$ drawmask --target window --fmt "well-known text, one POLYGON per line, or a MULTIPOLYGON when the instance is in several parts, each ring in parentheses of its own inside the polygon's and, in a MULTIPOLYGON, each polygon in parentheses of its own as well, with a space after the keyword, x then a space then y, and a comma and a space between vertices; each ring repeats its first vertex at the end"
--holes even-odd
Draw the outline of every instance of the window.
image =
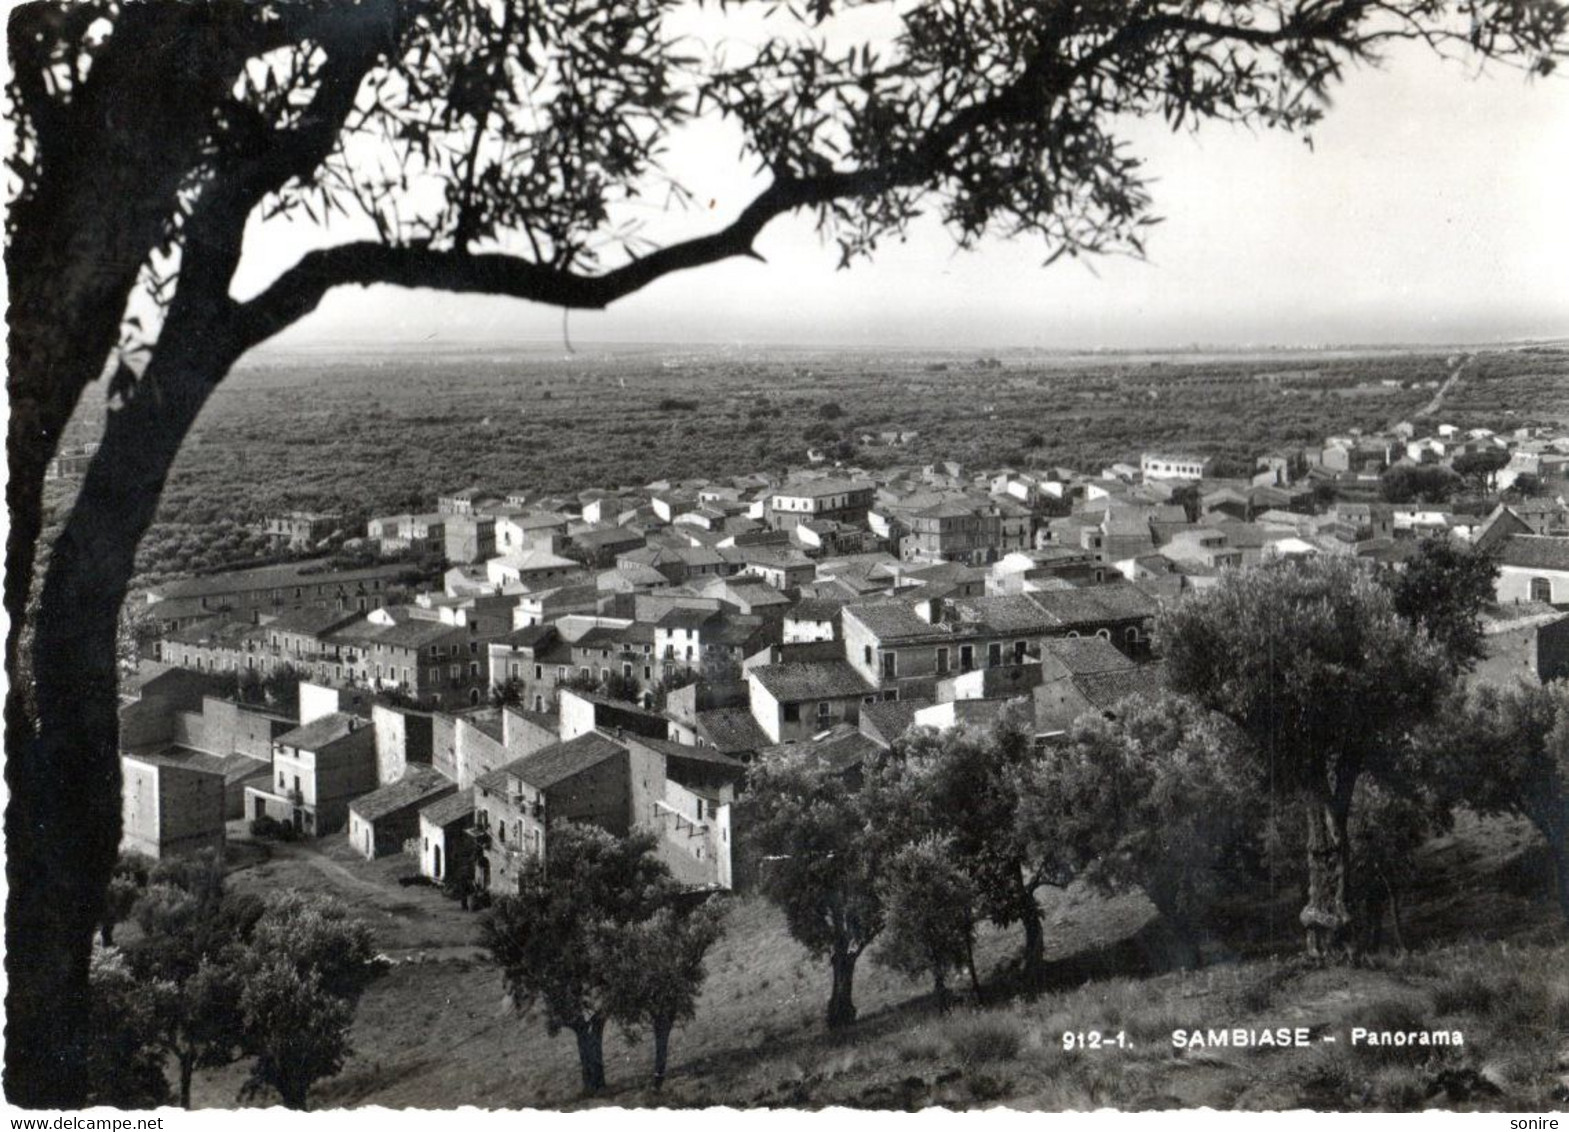
POLYGON ((863 651, 863 656, 864 662, 869 668, 873 663, 873 649, 871 645, 865 645, 863 651))
POLYGON ((974 648, 970 645, 963 645, 960 649, 960 672, 970 672, 974 667, 974 648))
POLYGON ((1530 580, 1530 600, 1534 602, 1552 603, 1552 585, 1551 580, 1545 577, 1537 577, 1530 580))
POLYGON ((1014 663, 1019 665, 1023 663, 1027 653, 1027 642, 1022 640, 1014 642, 1014 663))
POLYGON ((950 650, 946 647, 939 647, 936 651, 936 671, 938 675, 945 675, 949 671, 950 657, 950 650))
POLYGON ((643 676, 644 680, 652 680, 652 667, 646 664, 643 668, 643 676))
POLYGON ((820 721, 826 721, 830 718, 831 710, 831 704, 828 702, 820 702, 817 706, 817 715, 820 721))
POLYGON ((470 662, 469 669, 469 675, 476 678, 479 674, 479 665, 477 661, 470 662))
POLYGON ((988 645, 988 667, 999 667, 1002 663, 1002 645, 998 642, 993 642, 988 645))
POLYGON ((782 706, 782 715, 785 722, 795 722, 799 721, 800 715, 800 705, 793 703, 787 703, 782 706))
POLYGON ((897 654, 892 652, 888 652, 881 655, 881 663, 882 675, 884 679, 892 679, 896 678, 897 659, 897 654))

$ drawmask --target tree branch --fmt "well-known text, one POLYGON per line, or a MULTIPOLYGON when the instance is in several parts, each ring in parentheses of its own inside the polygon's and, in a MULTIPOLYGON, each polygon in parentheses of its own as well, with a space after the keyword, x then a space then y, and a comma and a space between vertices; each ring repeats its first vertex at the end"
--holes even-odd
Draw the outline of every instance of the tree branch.
POLYGON ((477 254, 418 246, 393 246, 367 240, 309 252, 258 295, 237 309, 239 336, 246 349, 260 343, 314 310, 328 290, 338 286, 384 284, 457 292, 502 295, 574 309, 602 309, 664 276, 739 256, 758 257, 751 244, 764 227, 778 215, 848 194, 858 175, 842 174, 822 178, 779 181, 760 194, 729 226, 717 232, 671 245, 600 275, 582 275, 503 253, 477 254))

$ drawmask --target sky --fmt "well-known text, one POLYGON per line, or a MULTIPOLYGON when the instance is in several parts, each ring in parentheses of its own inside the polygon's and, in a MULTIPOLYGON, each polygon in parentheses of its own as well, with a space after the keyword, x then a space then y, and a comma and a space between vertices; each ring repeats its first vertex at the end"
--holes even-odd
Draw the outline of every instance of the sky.
MULTIPOLYGON (((1569 79, 1530 80, 1507 68, 1485 72, 1408 47, 1392 53, 1384 68, 1352 70, 1308 148, 1299 136, 1226 127, 1173 134, 1157 121, 1129 121, 1122 131, 1154 177, 1155 212, 1165 219, 1149 236, 1147 260, 1109 259, 1041 267, 1047 251, 1039 242, 994 239, 963 253, 935 220, 917 221, 904 242, 885 245, 874 262, 836 271, 837 250, 819 241, 807 216, 778 218, 756 243, 767 263, 742 259, 668 277, 604 312, 571 312, 566 324, 572 343, 640 342, 1052 349, 1484 342, 1569 336, 1569 79)), ((561 341, 562 312, 518 301, 381 288, 338 290, 274 346, 358 342, 561 341)), ((706 125, 674 141, 668 166, 708 208, 653 216, 653 231, 672 239, 720 228, 762 185, 737 159, 735 137, 706 125)), ((235 292, 241 297, 259 288, 306 248, 362 234, 271 223, 252 231, 235 292)))

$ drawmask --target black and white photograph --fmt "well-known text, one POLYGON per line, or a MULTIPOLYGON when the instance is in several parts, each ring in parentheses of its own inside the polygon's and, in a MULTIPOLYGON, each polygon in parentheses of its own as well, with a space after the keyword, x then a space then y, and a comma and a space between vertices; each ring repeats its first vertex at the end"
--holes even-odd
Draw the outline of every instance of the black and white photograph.
POLYGON ((1501 1132, 1562 1132, 1569 1107, 1569 0, 28 0, 4 4, 6 401, 4 1102, 11 1130, 412 1129, 433 1118, 497 1129, 569 1112, 701 1129, 731 1122, 1076 1114, 1074 1128, 1172 1110, 1290 1124, 1288 1113, 1434 1113, 1501 1132))

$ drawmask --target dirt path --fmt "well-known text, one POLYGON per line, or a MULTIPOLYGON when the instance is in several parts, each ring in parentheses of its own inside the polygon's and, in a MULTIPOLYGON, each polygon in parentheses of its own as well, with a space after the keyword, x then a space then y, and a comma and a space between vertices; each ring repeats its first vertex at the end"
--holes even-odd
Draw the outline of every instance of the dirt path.
POLYGON ((1431 400, 1414 414, 1416 418, 1431 416, 1437 413, 1445 397, 1461 378, 1465 370, 1475 361, 1476 355, 1469 354, 1463 356, 1457 361, 1448 377, 1431 400))
POLYGON ((379 906, 390 895, 385 887, 356 875, 347 868, 318 849, 305 847, 294 843, 278 842, 272 849, 272 861, 298 861, 317 871, 334 884, 351 890, 379 906))

